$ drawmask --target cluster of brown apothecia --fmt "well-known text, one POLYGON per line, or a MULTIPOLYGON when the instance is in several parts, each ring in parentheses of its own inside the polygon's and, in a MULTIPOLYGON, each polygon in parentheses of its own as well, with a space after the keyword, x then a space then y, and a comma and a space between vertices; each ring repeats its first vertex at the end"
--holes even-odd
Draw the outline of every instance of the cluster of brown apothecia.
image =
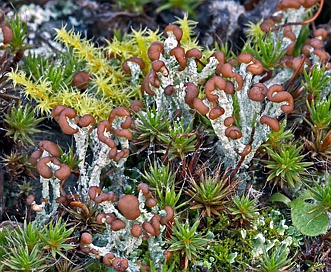
MULTIPOLYGON (((228 95, 234 95, 236 91, 241 91, 244 83, 243 75, 233 67, 238 66, 243 63, 246 64, 246 73, 250 73, 253 75, 261 75, 265 73, 265 69, 259 60, 249 53, 243 53, 238 56, 237 60, 232 59, 227 62, 224 52, 214 52, 211 57, 217 58, 218 63, 213 74, 205 83, 205 80, 198 83, 188 82, 184 82, 185 94, 185 102, 190 108, 206 116, 211 120, 216 120, 225 113, 225 109, 219 105, 219 98, 218 91, 222 91, 228 95), (199 97, 200 89, 203 89, 204 97, 199 97)), ((141 91, 150 95, 155 95, 154 89, 160 88, 160 76, 167 77, 169 74, 169 69, 164 62, 159 58, 165 54, 164 45, 161 41, 156 41, 149 46, 148 55, 152 63, 152 70, 148 72, 142 84, 141 91)), ((275 84, 268 88, 262 83, 255 83, 249 91, 248 96, 252 101, 263 102, 266 98, 270 101, 276 103, 280 103, 284 102, 281 107, 282 111, 287 114, 291 112, 294 106, 292 97, 289 93, 285 91, 281 85, 275 84)), ((178 72, 182 71, 187 68, 188 59, 193 59, 203 65, 201 61, 202 53, 199 49, 195 48, 186 51, 179 45, 182 35, 182 31, 177 25, 168 25, 165 30, 166 38, 171 31, 178 41, 178 45, 170 50, 170 55, 175 57, 179 65, 178 72)), ((224 120, 224 124, 227 128, 224 135, 234 140, 243 137, 239 128, 233 124, 235 120, 233 117, 229 117, 224 120)), ((260 119, 260 124, 265 124, 275 131, 279 130, 279 124, 276 118, 264 115, 260 119)), ((164 88, 164 95, 169 96, 173 95, 179 87, 174 85, 169 85, 164 88)))
POLYGON ((52 178, 53 176, 62 181, 65 181, 69 177, 71 173, 71 168, 67 165, 59 162, 60 152, 59 147, 53 142, 46 140, 42 140, 38 145, 39 149, 33 152, 29 158, 29 162, 34 165, 36 165, 36 170, 43 178, 48 179, 52 178), (49 165, 50 162, 60 167, 54 171, 49 165), (45 151, 49 154, 48 155, 41 157, 45 151))
MULTIPOLYGON (((323 0, 322 1, 318 0, 280 0, 278 3, 276 11, 270 16, 263 21, 261 25, 261 29, 265 32, 267 32, 273 29, 277 23, 280 23, 283 17, 283 12, 289 9, 298 9, 302 7, 306 9, 311 8, 319 2, 320 2, 320 9, 323 5, 323 0)), ((288 29, 284 29, 284 33, 288 31, 288 29)), ((311 18, 310 21, 312 21, 311 18)))
MULTIPOLYGON (((136 238, 148 239, 153 236, 157 236, 161 234, 161 226, 170 225, 174 218, 174 212, 173 208, 169 206, 165 206, 163 210, 165 211, 164 217, 154 212, 150 220, 140 223, 145 219, 141 217, 141 211, 139 199, 134 195, 129 194, 120 196, 116 203, 116 196, 113 192, 102 192, 101 188, 97 186, 93 186, 89 188, 88 194, 92 201, 102 206, 103 203, 106 206, 116 204, 117 209, 115 209, 121 213, 116 215, 116 212, 100 212, 96 218, 97 223, 101 225, 105 224, 110 231, 117 232, 125 229, 129 230, 129 234, 136 238)), ((103 248, 93 245, 93 238, 91 233, 85 232, 81 235, 80 245, 81 251, 88 254, 92 254, 103 261, 106 266, 112 266, 117 271, 125 271, 129 266, 129 262, 125 257, 121 256, 116 257, 115 253, 106 251, 109 249, 102 247, 103 248)), ((142 194, 146 204, 144 205, 151 209, 157 205, 157 201, 153 197, 149 189, 148 185, 144 183, 140 183, 137 188, 142 194)), ((142 266, 141 262, 138 262, 137 266, 142 266)))
MULTIPOLYGON (((109 158, 113 159, 116 161, 123 157, 127 157, 129 152, 126 148, 118 152, 114 140, 110 137, 105 136, 104 132, 111 132, 118 137, 123 137, 129 140, 132 139, 132 134, 129 129, 133 122, 130 116, 130 112, 124 107, 112 109, 108 119, 101 121, 97 126, 97 131, 98 139, 109 147, 110 147, 109 158), (117 116, 120 117, 125 117, 125 121, 120 124, 121 128, 114 129, 112 125, 117 116)), ((30 158, 30 163, 37 164, 37 172, 45 178, 52 178, 52 173, 50 168, 45 165, 51 161, 56 164, 62 167, 54 173, 56 177, 62 180, 67 177, 70 168, 65 166, 64 164, 58 164, 58 160, 55 159, 61 155, 57 145, 49 141, 41 141, 39 144, 39 150, 33 152, 30 158), (44 150, 47 151, 50 156, 40 158, 44 150)), ((89 114, 87 114, 81 117, 78 117, 75 110, 62 105, 61 105, 54 108, 52 112, 52 116, 59 124, 62 131, 66 134, 71 135, 78 132, 78 125, 81 127, 86 127, 91 126, 90 131, 92 131, 95 120, 93 116, 89 114), (73 120, 73 124, 69 124, 69 120, 73 120)))
MULTIPOLYGON (((32 165, 36 165, 36 169, 40 176, 46 180, 50 180, 53 179, 52 187, 55 188, 56 192, 53 190, 54 198, 58 197, 61 193, 64 184, 71 174, 71 168, 67 165, 60 162, 59 158, 61 154, 58 146, 54 143, 45 139, 38 144, 39 149, 33 152, 30 157, 29 161, 32 165)), ((36 204, 34 195, 29 195, 26 201, 28 205, 31 205, 31 210, 35 212, 42 212, 45 205, 50 203, 49 195, 43 191, 43 196, 41 199, 41 204, 36 204)), ((48 181, 47 184, 43 184, 44 188, 48 188, 48 181)))
MULTIPOLYGON (((121 149, 123 150, 118 151, 114 139, 110 135, 106 135, 107 132, 111 132, 117 137, 123 137, 128 140, 132 140, 132 133, 130 129, 133 123, 129 110, 124 107, 120 107, 112 110, 109 115, 108 120, 103 120, 97 124, 97 135, 99 140, 108 146, 110 150, 108 154, 109 158, 117 162, 122 158, 126 158, 129 154, 129 150, 126 148, 121 149), (120 117, 125 119, 120 125, 121 128, 114 128, 113 123, 116 117, 120 117)), ((66 134, 71 135, 77 133, 79 129, 78 125, 81 127, 86 127, 90 126, 92 131, 95 122, 95 118, 91 115, 87 114, 81 117, 78 117, 75 110, 62 105, 61 105, 54 108, 52 112, 53 118, 58 122, 60 126, 62 131, 66 134), (68 120, 72 120, 73 122, 69 124, 68 120)))
MULTIPOLYGON (((274 84, 268 87, 263 83, 268 80, 268 69, 263 66, 261 62, 251 54, 246 52, 241 53, 236 60, 232 59, 227 61, 223 52, 215 52, 212 56, 217 59, 218 63, 214 74, 207 81, 195 82, 183 82, 185 90, 185 102, 191 109, 199 112, 212 120, 216 120, 225 113, 225 109, 219 105, 219 96, 217 92, 222 91, 227 95, 233 95, 237 92, 242 91, 244 82, 243 74, 239 72, 238 67, 242 64, 246 64, 246 73, 263 76, 261 81, 252 85, 248 92, 248 96, 252 101, 261 102, 268 101, 276 103, 281 103, 281 109, 284 113, 289 114, 294 110, 293 96, 279 84, 274 84), (205 96, 201 97, 200 91, 203 90, 205 96)), ((293 52, 297 41, 297 37, 292 30, 291 25, 297 25, 309 23, 315 19, 320 10, 323 5, 323 1, 315 0, 308 1, 302 0, 287 0, 279 2, 277 10, 274 14, 265 20, 261 25, 261 29, 266 32, 271 31, 282 31, 284 38, 288 38, 292 42, 287 46, 285 55, 279 63, 285 67, 293 69, 295 75, 311 68, 312 64, 311 58, 313 55, 319 58, 321 64, 326 66, 327 69, 331 68, 330 57, 328 53, 323 49, 327 34, 325 30, 321 28, 314 31, 314 37, 305 41, 305 45, 302 48, 302 55, 294 57, 293 52), (314 17, 304 22, 289 22, 283 25, 279 25, 282 19, 283 11, 291 8, 297 9, 301 7, 310 8, 317 4, 320 1, 320 7, 314 17)), ((177 73, 189 69, 188 64, 189 60, 194 59, 199 65, 206 66, 202 61, 202 53, 198 48, 193 48, 186 51, 180 44, 183 33, 179 27, 171 24, 165 28, 164 33, 166 38, 172 33, 177 40, 178 44, 168 52, 165 52, 165 44, 159 41, 153 42, 148 50, 148 56, 152 62, 152 70, 146 74, 141 87, 142 92, 152 96, 156 95, 154 90, 162 88, 165 96, 171 96, 182 87, 177 84, 165 86, 162 86, 162 77, 168 77, 173 67, 168 67, 164 59, 173 56, 176 60, 178 64, 177 73)), ((234 140, 240 138, 242 134, 239 128, 233 125, 236 120, 232 117, 224 119, 224 124, 227 128, 225 132, 226 136, 234 140)), ((279 130, 280 126, 277 118, 266 115, 260 116, 260 123, 268 125, 271 129, 275 131, 279 130)))
POLYGON ((292 26, 297 25, 304 25, 313 22, 317 18, 321 11, 325 0, 283 0, 278 3, 276 12, 264 20, 261 24, 261 30, 265 32, 273 31, 277 31, 282 28, 284 37, 286 37, 292 41, 287 48, 285 57, 283 58, 282 62, 285 66, 301 72, 303 71, 304 64, 311 67, 311 61, 308 59, 313 55, 317 56, 320 60, 321 64, 325 65, 327 69, 331 69, 330 56, 324 49, 325 41, 327 37, 327 31, 322 28, 315 29, 313 32, 313 37, 306 39, 305 44, 303 45, 301 50, 302 56, 293 57, 294 48, 297 46, 297 37, 292 30, 292 26), (288 9, 299 9, 302 7, 306 9, 311 8, 318 3, 320 3, 317 11, 313 17, 301 22, 286 22, 285 24, 281 24, 284 12, 288 9))
MULTIPOLYGON (((123 107, 116 108, 111 111, 107 120, 103 120, 97 124, 94 117, 89 114, 79 117, 74 109, 61 105, 54 108, 52 113, 53 118, 58 122, 61 129, 65 134, 72 135, 78 135, 77 140, 81 139, 81 143, 76 141, 77 149, 81 149, 86 151, 87 146, 89 143, 88 137, 93 131, 96 142, 103 143, 103 149, 105 152, 105 158, 117 162, 122 159, 125 159, 129 154, 129 148, 123 147, 120 151, 117 147, 116 137, 127 140, 132 140, 132 133, 130 130, 133 123, 129 110, 123 107)), ((46 203, 50 203, 49 186, 47 181, 53 180, 50 185, 53 189, 53 205, 58 197, 65 195, 63 188, 64 183, 72 173, 72 169, 64 163, 59 162, 61 154, 59 147, 54 143, 50 141, 41 141, 36 151, 31 154, 29 161, 31 164, 36 165, 36 170, 46 182, 42 182, 43 188, 42 205, 37 205, 31 195, 27 203, 31 206, 32 211, 41 212, 46 203)), ((81 175, 87 172, 84 158, 78 157, 84 163, 78 167, 81 175)), ((99 181, 98 177, 94 177, 97 183, 99 181)), ((80 155, 85 157, 85 154, 80 155)))

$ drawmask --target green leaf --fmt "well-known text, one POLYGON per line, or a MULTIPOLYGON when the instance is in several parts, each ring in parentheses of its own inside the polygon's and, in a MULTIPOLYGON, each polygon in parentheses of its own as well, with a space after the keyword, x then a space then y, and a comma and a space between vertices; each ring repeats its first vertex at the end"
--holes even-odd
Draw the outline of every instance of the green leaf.
POLYGON ((302 201, 312 199, 310 200, 314 199, 312 196, 311 191, 309 190, 304 190, 297 199, 301 200, 302 201))
POLYGON ((329 225, 329 220, 328 216, 323 209, 315 209, 319 207, 314 204, 310 203, 298 199, 291 202, 291 214, 293 225, 303 234, 309 236, 315 236, 326 233, 329 225))
POLYGON ((272 195, 269 200, 272 202, 281 202, 287 205, 288 206, 290 206, 291 202, 291 201, 288 197, 283 194, 279 193, 276 193, 272 195))

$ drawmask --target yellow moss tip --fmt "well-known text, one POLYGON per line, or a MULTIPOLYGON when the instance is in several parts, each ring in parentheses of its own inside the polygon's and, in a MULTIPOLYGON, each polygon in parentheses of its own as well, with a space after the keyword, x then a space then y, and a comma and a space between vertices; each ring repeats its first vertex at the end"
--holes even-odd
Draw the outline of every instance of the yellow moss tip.
POLYGON ((183 35, 181 41, 183 43, 193 42, 196 43, 196 39, 192 40, 192 37, 195 35, 194 30, 194 29, 198 23, 198 22, 191 20, 188 19, 188 14, 185 14, 183 18, 178 18, 177 16, 177 21, 174 22, 174 24, 177 24, 182 29, 183 33, 183 35))

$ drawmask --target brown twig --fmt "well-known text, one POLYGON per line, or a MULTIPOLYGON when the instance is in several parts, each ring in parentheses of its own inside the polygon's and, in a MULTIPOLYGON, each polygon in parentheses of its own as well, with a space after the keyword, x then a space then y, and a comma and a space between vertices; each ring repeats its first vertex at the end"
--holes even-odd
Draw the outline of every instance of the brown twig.
POLYGON ((286 85, 284 89, 287 90, 292 83, 295 78, 298 74, 302 67, 306 59, 306 56, 303 56, 301 61, 298 67, 294 72, 290 79, 286 85))

